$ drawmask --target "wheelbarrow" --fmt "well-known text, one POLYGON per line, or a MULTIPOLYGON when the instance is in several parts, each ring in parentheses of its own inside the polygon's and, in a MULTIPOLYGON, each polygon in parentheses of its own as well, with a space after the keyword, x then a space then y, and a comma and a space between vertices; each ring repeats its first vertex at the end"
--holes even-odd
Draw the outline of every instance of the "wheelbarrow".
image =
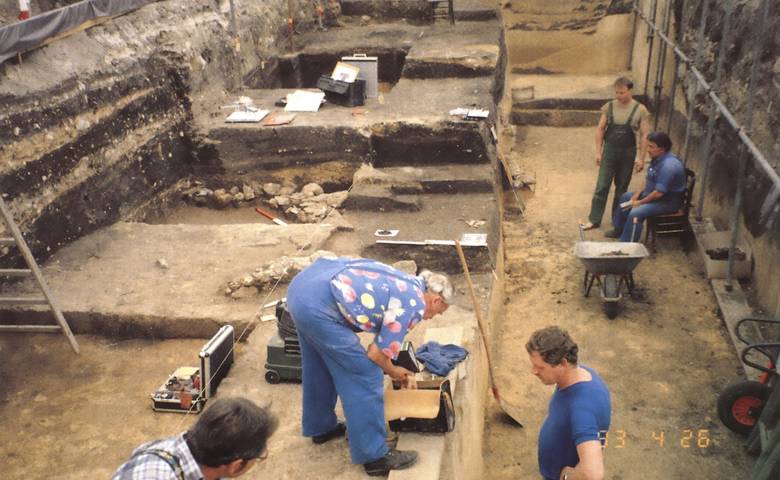
POLYGON ((614 319, 619 311, 619 303, 622 298, 622 292, 625 287, 629 294, 633 292, 634 286, 633 271, 643 258, 650 254, 643 244, 634 242, 604 242, 586 241, 583 228, 580 223, 580 234, 581 240, 575 244, 574 255, 581 260, 585 267, 585 272, 583 284, 583 293, 585 297, 589 296, 594 283, 598 284, 603 302, 604 310, 608 318, 614 319))
POLYGON ((741 352, 741 358, 743 363, 761 372, 758 381, 748 380, 737 382, 730 385, 719 394, 717 401, 717 409, 719 418, 725 426, 734 432, 743 435, 749 435, 759 419, 772 391, 780 378, 780 373, 777 366, 780 359, 780 341, 752 343, 747 339, 744 330, 750 328, 754 330, 759 327, 770 328, 780 328, 780 320, 763 317, 747 317, 740 320, 735 326, 735 336, 743 343, 747 345, 741 352), (763 357, 765 364, 756 363, 751 357, 763 357))

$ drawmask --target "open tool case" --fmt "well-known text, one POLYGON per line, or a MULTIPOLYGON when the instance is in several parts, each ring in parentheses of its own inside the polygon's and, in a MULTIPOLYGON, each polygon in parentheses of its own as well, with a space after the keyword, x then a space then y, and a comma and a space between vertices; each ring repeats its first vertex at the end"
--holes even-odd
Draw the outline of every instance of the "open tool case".
MULTIPOLYGON (((418 374, 417 386, 416 390, 389 388, 385 390, 385 414, 391 430, 402 432, 444 433, 454 430, 455 416, 450 382, 447 378, 435 377, 437 378, 420 379, 418 374)), ((414 354, 415 350, 412 342, 404 341, 397 358, 393 363, 416 373, 422 370, 414 354)))
POLYGON ((233 363, 234 328, 226 324, 203 347, 199 353, 200 367, 178 367, 167 379, 151 396, 153 410, 163 412, 176 412, 180 413, 195 412, 200 412, 207 400, 215 394, 218 386, 229 370, 233 363))
POLYGON ((385 414, 391 430, 402 432, 445 433, 453 430, 455 425, 455 414, 450 385, 450 381, 446 377, 428 380, 418 380, 416 390, 403 389, 399 390, 387 389, 385 393, 385 414))

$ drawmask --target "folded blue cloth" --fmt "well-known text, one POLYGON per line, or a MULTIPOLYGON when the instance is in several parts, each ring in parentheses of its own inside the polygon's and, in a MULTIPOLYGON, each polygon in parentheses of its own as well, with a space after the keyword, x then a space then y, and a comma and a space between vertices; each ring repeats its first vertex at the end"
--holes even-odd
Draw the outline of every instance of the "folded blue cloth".
POLYGON ((431 372, 440 376, 446 376, 457 364, 467 357, 469 352, 465 349, 459 346, 452 344, 442 345, 435 341, 431 341, 425 343, 415 351, 417 359, 425 363, 426 368, 431 372))

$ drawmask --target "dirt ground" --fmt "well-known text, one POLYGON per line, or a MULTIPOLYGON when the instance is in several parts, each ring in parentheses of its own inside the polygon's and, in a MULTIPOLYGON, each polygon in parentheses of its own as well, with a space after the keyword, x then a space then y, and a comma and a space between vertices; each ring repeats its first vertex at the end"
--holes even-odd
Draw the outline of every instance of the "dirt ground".
MULTIPOLYGON (((567 329, 580 346, 581 362, 596 369, 610 388, 613 405, 612 422, 606 449, 607 479, 743 478, 749 469, 751 459, 742 452, 743 441, 725 428, 717 418, 715 403, 718 391, 739 377, 737 358, 720 325, 716 301, 692 256, 684 253, 675 239, 661 240, 658 253, 643 261, 634 273, 637 286, 634 296, 624 298, 619 316, 611 321, 604 315, 598 292, 585 299, 581 290, 583 267, 573 254, 573 246, 578 238, 577 219, 587 216, 596 170, 592 157, 593 128, 532 127, 520 132, 525 138, 515 145, 516 152, 536 174, 537 184, 535 194, 527 200, 527 210, 523 219, 504 222, 505 234, 507 306, 503 324, 496 326, 495 343, 499 382, 508 401, 522 406, 526 412, 523 429, 506 423, 494 401, 488 408, 484 452, 488 468, 486 479, 537 479, 536 442, 552 391, 532 375, 524 345, 533 330, 555 324, 567 329)), ((586 233, 590 240, 604 241, 603 228, 586 233)), ((634 177, 634 188, 642 181, 643 173, 634 177)))

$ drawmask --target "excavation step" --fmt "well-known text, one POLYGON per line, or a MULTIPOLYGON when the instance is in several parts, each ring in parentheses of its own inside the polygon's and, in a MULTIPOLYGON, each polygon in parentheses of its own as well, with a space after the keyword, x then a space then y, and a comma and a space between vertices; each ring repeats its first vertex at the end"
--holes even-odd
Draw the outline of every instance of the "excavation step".
MULTIPOLYGON (((259 267, 284 256, 306 256, 321 248, 336 226, 307 224, 282 226, 255 224, 207 225, 156 225, 120 222, 92 233, 59 250, 43 267, 43 273, 68 322, 75 333, 102 334, 110 337, 147 338, 211 337, 222 324, 232 324, 239 333, 252 325, 265 292, 234 299, 226 294, 227 282, 250 275, 259 267)), ((38 307, 0 308, 0 316, 5 324, 51 324, 51 313, 38 307)), ((37 285, 30 280, 10 286, 9 296, 20 297, 36 294, 37 285)))
POLYGON ((415 260, 419 266, 454 273, 462 272, 458 257, 452 241, 463 238, 464 234, 473 235, 485 239, 485 246, 464 247, 471 267, 481 272, 489 271, 498 244, 499 230, 497 219, 498 208, 494 193, 469 193, 450 195, 424 193, 416 196, 420 201, 420 211, 406 211, 390 210, 378 213, 374 211, 355 209, 345 210, 344 216, 355 228, 354 232, 361 240, 362 248, 361 255, 391 262, 401 258, 415 260), (384 230, 395 232, 393 236, 377 236, 375 232, 384 230), (396 243, 377 243, 388 241, 396 243))
MULTIPOLYGON (((204 133, 199 150, 200 168, 231 173, 245 173, 255 170, 266 171, 291 167, 310 168, 315 164, 335 161, 356 164, 371 160, 378 166, 390 166, 416 164, 424 165, 450 163, 489 163, 485 145, 488 127, 484 121, 467 121, 461 117, 448 115, 450 111, 459 107, 490 109, 493 104, 492 94, 494 87, 493 76, 468 79, 401 79, 391 91, 382 94, 382 99, 368 99, 364 106, 351 108, 328 104, 321 106, 318 112, 296 112, 292 124, 279 126, 265 126, 261 123, 230 124, 223 121, 230 111, 220 107, 235 102, 236 96, 224 97, 212 103, 205 113, 196 117, 198 129, 204 133)), ((289 89, 243 90, 240 95, 249 97, 258 108, 282 111, 273 104, 290 93, 289 89)))
POLYGON ((544 109, 526 110, 513 108, 510 117, 510 123, 517 125, 553 126, 562 127, 595 126, 598 122, 600 115, 600 111, 586 110, 558 110, 544 109))
POLYGON ((419 193, 419 187, 425 193, 488 193, 493 192, 495 181, 492 168, 489 164, 468 164, 464 165, 452 164, 453 165, 390 167, 376 169, 393 177, 397 177, 416 182, 418 185, 409 186, 403 182, 391 185, 391 190, 397 194, 406 194, 419 193))

